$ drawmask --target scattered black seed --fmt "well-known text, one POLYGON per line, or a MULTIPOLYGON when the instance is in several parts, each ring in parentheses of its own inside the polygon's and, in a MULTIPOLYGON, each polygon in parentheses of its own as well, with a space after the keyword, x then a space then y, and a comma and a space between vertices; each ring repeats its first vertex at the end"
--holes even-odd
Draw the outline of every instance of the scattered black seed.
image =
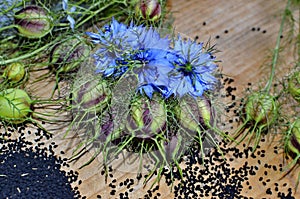
POLYGON ((215 38, 218 39, 221 37, 218 35, 217 34, 215 38))
POLYGON ((271 195, 272 195, 271 187, 270 189, 269 187, 266 191, 266 194, 271 195))
POLYGON ((202 24, 204 27, 206 24, 205 20, 202 24))
POLYGON ((230 31, 227 30, 225 30, 224 33, 226 34, 230 31))
POLYGON ((262 33, 264 34, 268 31, 265 30, 263 30, 262 33))

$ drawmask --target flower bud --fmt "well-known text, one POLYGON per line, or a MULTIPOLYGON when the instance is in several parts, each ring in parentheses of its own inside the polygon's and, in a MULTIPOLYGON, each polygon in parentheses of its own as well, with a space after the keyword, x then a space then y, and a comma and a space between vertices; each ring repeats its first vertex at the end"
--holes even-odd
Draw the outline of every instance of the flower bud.
POLYGON ((160 3, 156 0, 140 0, 140 1, 136 6, 135 11, 136 9, 136 15, 140 16, 145 19, 152 21, 155 21, 159 19, 161 15, 161 7, 160 3))
POLYGON ((31 104, 32 102, 29 96, 24 90, 11 88, 7 89, 0 92, 0 107, 1 105, 0 112, 0 118, 4 120, 5 121, 10 122, 16 124, 24 122, 28 116, 31 112, 31 104))
POLYGON ((89 55, 90 51, 90 47, 81 40, 77 38, 73 38, 66 41, 64 41, 55 45, 50 54, 50 63, 60 72, 66 73, 68 72, 72 72, 77 69, 80 65, 89 55))
POLYGON ((246 120, 253 121, 257 122, 255 123, 267 124, 268 126, 274 123, 277 118, 278 114, 278 106, 275 98, 267 93, 265 93, 255 92, 249 96, 245 106, 246 120))
POLYGON ((3 74, 4 78, 11 82, 12 83, 17 83, 24 79, 24 78, 26 74, 25 68, 24 64, 20 63, 21 62, 16 62, 11 64, 6 67, 3 74))
POLYGON ((75 88, 73 92, 73 106, 81 110, 88 111, 94 111, 92 112, 98 113, 104 110, 107 105, 108 104, 111 97, 111 92, 106 82, 104 81, 88 81, 78 87, 75 88))
POLYGON ((289 138, 287 146, 289 152, 291 152, 297 155, 299 155, 300 153, 300 119, 298 119, 292 124, 291 129, 291 136, 289 138))
POLYGON ((288 83, 288 92, 292 95, 294 99, 298 101, 300 104, 300 71, 296 72, 289 78, 288 83))
POLYGON ((195 99, 191 97, 185 97, 180 101, 179 105, 176 110, 178 119, 179 119, 179 123, 187 132, 191 133, 195 133, 202 130, 212 127, 214 122, 214 114, 215 114, 214 110, 211 105, 211 103, 209 99, 205 97, 199 97, 195 99))
POLYGON ((130 113, 128 114, 126 128, 129 134, 139 138, 150 138, 162 132, 166 129, 167 123, 167 117, 166 104, 162 98, 155 94, 152 99, 145 97, 138 97, 132 100, 130 107, 130 113))
POLYGON ((15 13, 15 25, 16 25, 19 32, 22 36, 29 38, 40 38, 44 36, 49 33, 52 29, 53 28, 52 19, 44 9, 38 6, 32 5, 28 5, 30 6, 27 6, 15 13))

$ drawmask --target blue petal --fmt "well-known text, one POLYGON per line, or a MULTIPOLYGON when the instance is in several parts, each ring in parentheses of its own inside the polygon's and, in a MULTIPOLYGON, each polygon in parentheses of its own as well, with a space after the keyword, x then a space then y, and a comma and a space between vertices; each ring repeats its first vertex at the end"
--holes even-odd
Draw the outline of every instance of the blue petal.
POLYGON ((68 7, 68 0, 62 0, 62 4, 63 10, 67 11, 68 7))
POLYGON ((75 24, 75 20, 69 15, 68 14, 67 19, 70 23, 70 26, 72 30, 74 30, 75 24))

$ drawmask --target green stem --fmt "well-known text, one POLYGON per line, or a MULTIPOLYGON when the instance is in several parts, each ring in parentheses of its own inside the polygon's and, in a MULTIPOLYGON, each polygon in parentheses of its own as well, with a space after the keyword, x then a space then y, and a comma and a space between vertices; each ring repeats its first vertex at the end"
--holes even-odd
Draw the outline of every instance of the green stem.
POLYGON ((280 44, 281 38, 283 32, 284 24, 286 19, 287 11, 290 6, 291 0, 288 0, 281 22, 279 32, 277 38, 276 45, 273 53, 272 60, 272 66, 269 81, 268 81, 266 86, 265 89, 266 92, 269 93, 271 88, 272 82, 275 75, 275 71, 278 59, 279 53, 280 44))
POLYGON ((11 25, 0 28, 0 32, 4 31, 5 30, 18 27, 19 26, 13 24, 11 25))
POLYGON ((54 43, 57 41, 55 39, 54 41, 46 45, 31 52, 17 57, 10 59, 2 61, 0 59, 0 65, 5 65, 13 62, 17 62, 24 59, 28 58, 36 54, 37 54, 42 51, 46 49, 54 43))
MULTIPOLYGON (((116 2, 112 1, 111 2, 105 5, 92 14, 87 17, 82 21, 75 26, 77 28, 84 24, 84 23, 88 21, 93 17, 104 10, 108 7, 114 4, 116 2)), ((91 7, 94 7, 98 5, 98 3, 93 6, 91 7)))

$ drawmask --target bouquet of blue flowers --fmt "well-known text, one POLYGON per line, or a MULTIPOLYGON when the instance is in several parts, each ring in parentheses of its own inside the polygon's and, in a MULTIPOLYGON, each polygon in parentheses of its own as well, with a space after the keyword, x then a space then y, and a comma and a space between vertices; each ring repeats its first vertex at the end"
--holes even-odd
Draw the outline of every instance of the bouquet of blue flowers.
POLYGON ((108 164, 110 157, 114 157, 124 150, 137 154, 148 153, 156 160, 156 166, 162 167, 175 164, 180 170, 179 161, 182 154, 187 151, 190 144, 195 141, 201 146, 202 153, 204 148, 203 144, 206 137, 215 146, 219 147, 215 139, 215 135, 219 135, 223 138, 230 139, 227 135, 216 127, 216 112, 212 103, 213 95, 219 87, 218 70, 217 62, 214 53, 214 48, 192 40, 182 38, 181 34, 175 35, 167 31, 160 31, 152 27, 132 24, 126 25, 112 18, 111 22, 98 29, 98 33, 86 32, 94 45, 91 62, 85 64, 78 73, 78 77, 73 86, 72 97, 72 109, 74 118, 71 126, 82 133, 85 137, 85 144, 97 146, 97 155, 102 153, 104 160, 104 165, 108 164))

